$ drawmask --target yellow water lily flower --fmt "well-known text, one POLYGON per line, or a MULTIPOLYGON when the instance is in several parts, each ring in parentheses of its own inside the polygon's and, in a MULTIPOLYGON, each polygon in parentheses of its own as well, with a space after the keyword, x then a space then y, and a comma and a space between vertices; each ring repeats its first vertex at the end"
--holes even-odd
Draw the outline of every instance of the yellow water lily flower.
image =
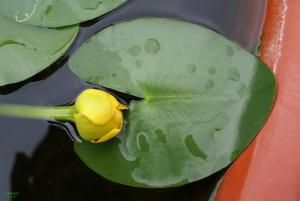
POLYGON ((121 131, 123 119, 122 110, 128 109, 128 107, 120 102, 112 95, 104 91, 96 89, 86 89, 78 96, 74 105, 53 107, 37 106, 21 105, 0 103, 0 115, 24 118, 41 119, 63 121, 71 121, 75 122, 79 135, 85 140, 94 143, 99 143, 104 142, 116 136, 121 131))
POLYGON ((99 143, 104 142, 116 136, 121 131, 122 127, 123 118, 121 110, 129 109, 126 105, 121 104, 115 97, 108 93, 100 90, 94 89, 87 89, 80 94, 77 98, 75 104, 74 120, 78 131, 80 135, 84 140, 89 141, 93 143, 99 143))

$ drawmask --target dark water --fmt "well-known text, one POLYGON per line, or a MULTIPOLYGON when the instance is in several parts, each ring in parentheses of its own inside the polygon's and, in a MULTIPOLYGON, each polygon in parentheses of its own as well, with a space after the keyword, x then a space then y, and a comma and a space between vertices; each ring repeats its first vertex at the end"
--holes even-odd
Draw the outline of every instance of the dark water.
MULTIPOLYGON (((161 200, 166 201, 170 200, 205 201, 213 197, 213 193, 225 170, 217 173, 208 178, 182 187, 167 189, 141 189, 128 187, 113 183, 102 178, 91 171, 79 160, 73 150, 73 144, 63 128, 45 121, 17 119, 4 117, 0 117, 0 200, 39 201, 66 201, 105 200, 120 201, 161 200), (8 192, 17 192, 16 198, 10 198, 8 192)), ((68 68, 67 63, 68 57, 87 39, 103 28, 120 21, 143 16, 160 16, 178 18, 201 24, 213 29, 239 44, 249 51, 255 54, 259 41, 264 16, 266 0, 262 0, 256 4, 251 0, 129 0, 126 4, 99 19, 88 22, 82 24, 79 36, 68 52, 59 60, 46 70, 30 79, 20 83, 0 88, 0 101, 3 102, 42 105, 63 105, 74 99, 80 91, 89 86, 74 76, 68 68)))

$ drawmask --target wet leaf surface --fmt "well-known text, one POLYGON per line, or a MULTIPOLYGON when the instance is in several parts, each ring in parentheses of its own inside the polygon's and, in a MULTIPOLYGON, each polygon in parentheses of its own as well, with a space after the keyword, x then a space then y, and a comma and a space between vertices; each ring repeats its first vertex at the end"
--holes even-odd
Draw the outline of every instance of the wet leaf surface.
POLYGON ((214 32, 200 26, 186 22, 159 18, 144 18, 114 25, 100 32, 80 48, 71 59, 69 63, 72 71, 81 78, 95 84, 144 98, 143 100, 131 102, 129 111, 125 115, 125 125, 124 132, 115 139, 107 143, 101 144, 75 144, 75 150, 82 160, 92 169, 101 175, 111 180, 128 185, 142 187, 157 187, 178 186, 204 178, 225 167, 233 161, 247 146, 260 130, 270 113, 275 94, 275 77, 266 65, 240 47, 214 32))
POLYGON ((17 22, 34 25, 50 27, 56 27, 72 25, 98 17, 110 11, 125 2, 127 0, 45 0, 28 0, 24 1, 14 0, 0 0, 0 15, 17 22))
POLYGON ((0 16, 0 25, 1 29, 0 34, 0 68, 1 72, 0 77, 0 86, 15 83, 26 79, 40 72, 46 68, 60 57, 62 56, 72 43, 76 36, 79 28, 76 26, 60 29, 52 29, 33 27, 12 22, 0 16))

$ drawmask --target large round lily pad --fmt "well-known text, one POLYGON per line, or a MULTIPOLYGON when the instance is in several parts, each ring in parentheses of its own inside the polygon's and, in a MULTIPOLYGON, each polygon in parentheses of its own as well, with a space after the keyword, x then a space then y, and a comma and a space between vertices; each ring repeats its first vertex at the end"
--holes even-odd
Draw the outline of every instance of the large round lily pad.
POLYGON ((52 27, 57 27, 70 25, 77 24, 81 22, 96 18, 110 11, 125 2, 127 0, 0 0, 0 15, 12 20, 22 23, 41 26, 52 27))
POLYGON ((61 56, 62 56, 72 43, 76 36, 79 28, 76 26, 60 29, 59 30, 53 29, 41 28, 24 25, 12 22, 0 16, 0 25, 1 29, 0 34, 0 86, 17 82, 24 80, 38 73, 47 67, 61 56))
POLYGON ((105 144, 75 144, 75 150, 84 163, 99 174, 113 181, 131 186, 146 187, 162 187, 182 185, 206 177, 227 166, 246 148, 263 126, 271 110, 275 95, 275 88, 276 84, 274 76, 265 64, 235 44, 216 33, 201 26, 181 21, 157 18, 144 18, 121 23, 110 27, 100 32, 80 48, 71 59, 69 63, 72 71, 81 78, 92 83, 143 98, 142 100, 131 102, 129 111, 125 115, 124 131, 115 139, 105 144))

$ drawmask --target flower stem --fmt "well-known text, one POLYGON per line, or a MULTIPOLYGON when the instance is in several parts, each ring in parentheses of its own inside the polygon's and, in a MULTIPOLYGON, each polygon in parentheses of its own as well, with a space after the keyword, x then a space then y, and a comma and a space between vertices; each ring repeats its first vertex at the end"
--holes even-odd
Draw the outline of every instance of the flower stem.
POLYGON ((74 111, 74 106, 63 106, 55 107, 35 106, 24 105, 12 104, 8 104, 0 103, 0 115, 15 117, 23 118, 38 119, 53 120, 70 121, 74 121, 73 117, 74 111))

